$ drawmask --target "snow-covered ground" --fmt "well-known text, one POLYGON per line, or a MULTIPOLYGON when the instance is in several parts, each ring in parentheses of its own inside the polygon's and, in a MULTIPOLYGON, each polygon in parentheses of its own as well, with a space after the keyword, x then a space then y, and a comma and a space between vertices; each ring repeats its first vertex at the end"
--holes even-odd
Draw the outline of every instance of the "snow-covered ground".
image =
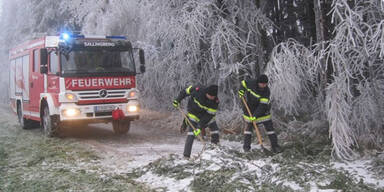
MULTIPOLYGON (((88 173, 94 173, 104 181, 118 176, 144 184, 155 190, 162 191, 311 191, 315 192, 348 191, 384 191, 383 175, 379 175, 372 163, 376 157, 372 156, 349 162, 326 161, 316 159, 318 155, 311 158, 303 158, 302 154, 297 156, 295 149, 285 145, 284 152, 273 156, 269 156, 263 152, 260 146, 253 144, 251 153, 243 153, 241 141, 230 141, 222 138, 219 146, 211 145, 207 139, 205 148, 202 142, 195 140, 191 159, 185 159, 182 155, 186 136, 178 132, 177 125, 173 125, 174 122, 181 122, 180 119, 175 120, 168 116, 158 116, 161 120, 144 117, 142 120, 132 123, 132 128, 127 136, 115 136, 110 125, 102 124, 91 125, 82 129, 76 128, 66 130, 60 142, 73 143, 73 147, 78 146, 85 146, 88 150, 96 153, 98 157, 89 161, 78 161, 49 164, 56 161, 47 161, 43 156, 39 170, 45 171, 56 170, 68 170, 75 173, 81 172, 88 173)), ((1 120, 16 128, 15 117, 11 118, 7 116, 1 120)), ((75 156, 70 152, 66 152, 67 157, 75 156)), ((39 137, 37 132, 33 137, 39 137)))
POLYGON ((350 162, 332 162, 332 167, 339 170, 345 170, 347 171, 354 176, 357 180, 361 180, 365 183, 384 188, 384 180, 382 175, 381 174, 382 179, 377 176, 373 174, 372 169, 374 169, 371 164, 373 160, 365 159, 360 159, 362 160, 357 160, 350 162))
POLYGON ((220 146, 210 145, 207 141, 207 147, 202 152, 203 144, 195 139, 193 147, 192 157, 188 160, 182 157, 182 153, 184 145, 185 136, 178 136, 170 143, 164 144, 148 143, 127 146, 117 149, 117 153, 108 154, 109 158, 105 158, 102 162, 103 166, 111 173, 124 174, 133 172, 138 174, 136 181, 146 184, 155 189, 164 189, 167 191, 200 191, 196 186, 195 182, 202 182, 199 178, 208 177, 204 179, 215 181, 202 181, 209 185, 224 184, 231 188, 231 183, 236 186, 241 186, 235 189, 250 191, 255 191, 262 190, 261 186, 266 185, 279 186, 283 190, 288 190, 321 192, 342 191, 341 189, 333 188, 327 188, 327 186, 332 187, 337 180, 337 173, 342 173, 347 172, 356 184, 360 182, 360 178, 366 184, 375 188, 384 188, 384 182, 368 169, 371 169, 370 160, 358 160, 350 162, 313 163, 307 162, 287 163, 282 163, 284 157, 284 153, 273 156, 265 156, 262 152, 261 147, 257 145, 253 145, 253 151, 249 153, 242 153, 242 143, 225 140, 221 140, 220 146), (289 170, 297 170, 298 172, 294 178, 289 174, 289 170), (213 177, 223 177, 225 182, 218 181, 213 177), (125 161, 120 154, 128 154, 125 161), (222 173, 230 171, 229 176, 222 173), (334 174, 329 176, 326 174, 334 174))
MULTIPOLYGON (((165 164, 169 163, 176 167, 180 166, 185 168, 182 172, 187 172, 194 173, 189 176, 181 179, 175 179, 174 171, 170 166, 170 171, 159 175, 157 168, 159 165, 154 166, 150 165, 146 166, 143 170, 143 174, 136 180, 147 184, 154 188, 164 188, 168 191, 189 191, 194 185, 193 183, 195 178, 200 176, 209 171, 216 172, 218 176, 223 176, 219 173, 228 170, 235 170, 231 177, 227 179, 226 183, 232 183, 235 185, 242 185, 245 187, 239 187, 240 190, 253 191, 257 191, 263 189, 258 187, 266 183, 285 186, 293 190, 302 191, 324 192, 337 191, 343 191, 339 189, 326 189, 326 186, 330 184, 331 180, 327 180, 327 173, 332 169, 342 171, 347 171, 352 177, 357 184, 363 178, 363 182, 376 188, 384 188, 384 183, 381 179, 376 177, 372 172, 368 171, 370 160, 361 161, 359 160, 347 163, 331 162, 332 167, 327 168, 328 165, 312 165, 318 169, 310 170, 318 173, 320 180, 314 176, 308 176, 299 174, 302 178, 309 177, 313 177, 313 180, 309 180, 305 183, 295 181, 284 175, 278 174, 284 165, 278 163, 274 163, 274 159, 270 157, 252 160, 246 158, 238 157, 231 152, 233 150, 239 150, 241 146, 237 145, 225 145, 228 143, 223 141, 223 147, 217 148, 213 147, 203 152, 197 159, 189 160, 185 160, 179 155, 173 156, 169 158, 165 158, 160 164, 165 164), (250 175, 253 181, 248 180, 250 175)), ((296 166, 300 167, 301 163, 299 161, 296 166)))

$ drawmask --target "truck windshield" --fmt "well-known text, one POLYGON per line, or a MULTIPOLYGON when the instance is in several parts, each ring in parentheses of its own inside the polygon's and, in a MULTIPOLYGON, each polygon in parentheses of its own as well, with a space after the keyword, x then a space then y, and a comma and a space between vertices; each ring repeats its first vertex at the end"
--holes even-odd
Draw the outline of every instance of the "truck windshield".
POLYGON ((63 76, 82 75, 97 75, 106 75, 106 73, 109 75, 119 75, 130 74, 135 73, 135 67, 133 59, 131 52, 127 51, 119 52, 121 51, 97 51, 81 50, 77 50, 71 52, 67 54, 61 54, 60 57, 62 70, 61 71, 63 76))

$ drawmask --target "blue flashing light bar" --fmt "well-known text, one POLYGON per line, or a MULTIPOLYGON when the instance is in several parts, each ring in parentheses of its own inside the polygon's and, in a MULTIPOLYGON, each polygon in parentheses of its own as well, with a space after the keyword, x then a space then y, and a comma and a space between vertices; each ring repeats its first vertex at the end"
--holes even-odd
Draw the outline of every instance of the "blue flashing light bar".
POLYGON ((68 33, 64 33, 61 35, 63 40, 68 41, 70 39, 70 35, 68 33))
POLYGON ((85 36, 83 35, 75 35, 77 34, 71 36, 74 38, 85 38, 85 36))
POLYGON ((68 41, 73 38, 84 38, 84 35, 75 34, 67 33, 69 32, 65 32, 60 34, 60 39, 66 41, 68 41))
POLYGON ((114 39, 119 39, 124 40, 128 39, 124 36, 86 36, 78 34, 73 34, 66 32, 60 34, 60 39, 65 40, 63 41, 68 41, 73 38, 75 39, 88 38, 101 38, 114 39))
POLYGON ((126 40, 126 37, 124 36, 106 36, 106 38, 113 39, 122 39, 126 40))

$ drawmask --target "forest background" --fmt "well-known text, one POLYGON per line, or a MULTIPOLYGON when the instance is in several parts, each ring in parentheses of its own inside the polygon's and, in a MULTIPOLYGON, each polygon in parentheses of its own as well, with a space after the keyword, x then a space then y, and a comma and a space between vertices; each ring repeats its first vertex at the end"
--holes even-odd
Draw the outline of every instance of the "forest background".
MULTIPOLYGON (((220 112, 217 118, 221 127, 237 128, 241 120, 241 104, 237 96, 240 81, 247 78, 254 78, 263 72, 269 75, 272 94, 272 108, 274 121, 277 127, 296 129, 288 124, 293 121, 327 123, 327 131, 331 140, 333 157, 343 159, 353 159, 361 148, 379 148, 384 146, 384 66, 383 62, 384 50, 384 1, 380 0, 67 0, 63 1, 45 0, 16 0, 2 2, 0 40, 0 56, 1 60, 0 83, 0 102, 8 103, 8 53, 10 48, 21 42, 44 35, 55 35, 64 30, 80 31, 84 34, 95 35, 125 35, 133 42, 135 47, 144 48, 146 55, 146 73, 138 75, 138 87, 141 93, 143 106, 157 110, 171 110, 171 98, 175 97, 179 90, 190 84, 219 84, 220 112)), ((293 131, 318 133, 315 126, 306 126, 306 130, 293 131)))

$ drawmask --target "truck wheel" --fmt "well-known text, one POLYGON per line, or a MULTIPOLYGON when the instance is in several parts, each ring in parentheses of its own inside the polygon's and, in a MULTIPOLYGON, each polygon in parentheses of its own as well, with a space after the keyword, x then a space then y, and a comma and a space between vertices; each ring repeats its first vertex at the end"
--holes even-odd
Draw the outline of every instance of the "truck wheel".
POLYGON ((113 129, 115 134, 120 135, 126 134, 129 131, 130 127, 130 122, 129 120, 125 121, 119 120, 114 120, 113 122, 112 120, 113 129))
POLYGON ((31 120, 29 120, 23 117, 23 112, 21 108, 21 104, 18 104, 17 106, 17 110, 18 120, 23 130, 24 129, 28 129, 30 128, 32 123, 31 120))
POLYGON ((51 116, 49 110, 48 106, 45 106, 43 110, 42 125, 43 131, 45 136, 51 137, 56 136, 58 135, 59 129, 59 120, 57 116, 51 116))

